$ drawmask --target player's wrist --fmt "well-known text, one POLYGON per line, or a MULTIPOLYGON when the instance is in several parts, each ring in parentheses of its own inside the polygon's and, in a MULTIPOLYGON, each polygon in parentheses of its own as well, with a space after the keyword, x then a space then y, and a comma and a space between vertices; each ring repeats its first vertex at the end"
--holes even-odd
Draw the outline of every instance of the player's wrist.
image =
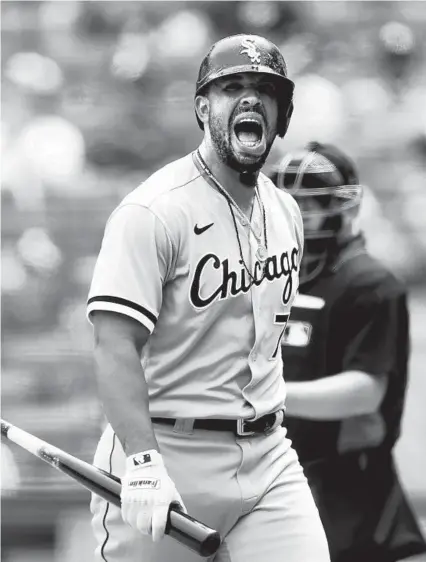
POLYGON ((126 470, 129 471, 142 468, 153 466, 164 466, 162 455, 158 451, 154 449, 150 449, 138 453, 127 456, 126 463, 126 470))

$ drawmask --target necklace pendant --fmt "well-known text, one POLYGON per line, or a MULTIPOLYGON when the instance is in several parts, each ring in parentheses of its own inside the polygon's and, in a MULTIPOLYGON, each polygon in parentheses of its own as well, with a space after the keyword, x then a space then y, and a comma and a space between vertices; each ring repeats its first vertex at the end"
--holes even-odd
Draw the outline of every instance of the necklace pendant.
POLYGON ((268 253, 266 248, 264 245, 260 244, 257 249, 256 254, 256 256, 257 260, 263 264, 266 260, 268 256, 268 253))

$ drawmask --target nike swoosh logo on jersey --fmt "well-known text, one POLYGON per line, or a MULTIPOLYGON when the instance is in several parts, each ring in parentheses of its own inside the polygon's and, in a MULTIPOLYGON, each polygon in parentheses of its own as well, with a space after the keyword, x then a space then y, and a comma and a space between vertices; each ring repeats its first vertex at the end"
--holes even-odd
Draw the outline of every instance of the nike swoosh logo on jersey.
POLYGON ((194 232, 196 235, 200 235, 201 234, 211 227, 215 223, 211 223, 203 227, 200 227, 196 224, 194 228, 194 232))

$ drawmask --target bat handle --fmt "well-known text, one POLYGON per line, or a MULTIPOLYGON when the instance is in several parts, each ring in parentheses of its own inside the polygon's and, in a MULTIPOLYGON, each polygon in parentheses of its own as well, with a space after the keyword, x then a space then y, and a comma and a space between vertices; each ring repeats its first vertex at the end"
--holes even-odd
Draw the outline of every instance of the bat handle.
POLYGON ((203 557, 207 557, 215 554, 219 547, 221 542, 220 534, 216 531, 204 525, 179 509, 179 504, 172 503, 169 509, 168 520, 165 533, 176 539, 183 544, 203 557))

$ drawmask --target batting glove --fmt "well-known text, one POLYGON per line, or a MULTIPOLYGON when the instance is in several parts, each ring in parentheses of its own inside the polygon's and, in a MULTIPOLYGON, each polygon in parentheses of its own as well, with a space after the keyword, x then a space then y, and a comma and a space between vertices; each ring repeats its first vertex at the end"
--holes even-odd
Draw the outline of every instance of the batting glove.
POLYGON ((126 471, 122 480, 121 503, 122 519, 132 527, 147 535, 151 535, 154 542, 161 540, 164 536, 169 508, 172 502, 178 502, 183 511, 187 512, 182 499, 176 488, 174 483, 169 476, 163 462, 162 455, 154 449, 129 456, 126 461, 126 471))

